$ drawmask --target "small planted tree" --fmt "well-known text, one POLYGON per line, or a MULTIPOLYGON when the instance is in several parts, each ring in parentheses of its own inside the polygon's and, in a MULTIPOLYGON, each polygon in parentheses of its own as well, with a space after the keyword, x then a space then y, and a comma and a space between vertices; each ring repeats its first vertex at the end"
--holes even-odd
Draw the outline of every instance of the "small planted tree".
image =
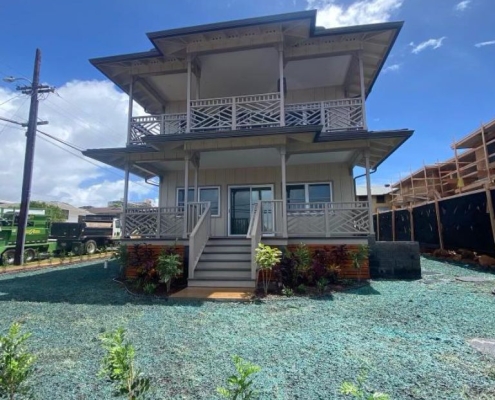
POLYGON ((227 380, 228 387, 221 387, 217 388, 217 392, 223 397, 230 400, 248 400, 255 399, 258 394, 252 387, 253 383, 251 376, 261 370, 260 367, 242 359, 242 358, 237 355, 232 356, 237 373, 238 374, 231 375, 227 380))
POLYGON ((340 389, 341 393, 359 400, 389 400, 391 399, 389 395, 384 393, 378 392, 371 392, 365 389, 365 385, 367 378, 366 371, 362 371, 355 380, 355 382, 343 382, 340 389))
POLYGON ((21 334, 21 325, 18 323, 13 323, 6 335, 0 337, 0 397, 12 400, 16 399, 18 395, 28 395, 30 390, 26 382, 32 372, 35 358, 32 354, 26 351, 25 347, 25 343, 31 335, 30 333, 21 334))
POLYGON ((181 273, 180 264, 181 266, 181 260, 179 254, 173 253, 169 253, 165 251, 159 257, 156 266, 160 279, 160 282, 165 283, 167 292, 170 291, 172 279, 176 276, 181 273))
POLYGON ((131 344, 125 340, 125 330, 119 327, 116 331, 104 333, 100 338, 102 342, 102 346, 106 352, 102 362, 100 376, 105 378, 115 386, 114 396, 124 396, 131 400, 140 400, 145 399, 150 387, 150 379, 144 376, 140 371, 136 369, 134 364, 135 350, 131 344))
POLYGON ((127 246, 123 245, 120 245, 112 255, 111 258, 112 260, 116 260, 119 265, 119 276, 122 278, 124 275, 126 267, 127 268, 129 260, 129 255, 128 251, 127 246))
POLYGON ((278 249, 270 246, 259 243, 258 248, 254 251, 256 251, 256 262, 262 274, 263 286, 265 295, 267 295, 268 291, 269 284, 271 280, 272 273, 273 267, 279 263, 281 259, 282 252, 278 249))

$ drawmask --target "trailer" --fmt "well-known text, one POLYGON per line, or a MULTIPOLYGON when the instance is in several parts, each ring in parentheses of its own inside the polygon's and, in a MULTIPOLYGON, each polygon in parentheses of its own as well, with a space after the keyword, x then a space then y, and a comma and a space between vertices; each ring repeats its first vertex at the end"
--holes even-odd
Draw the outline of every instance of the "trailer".
MULTIPOLYGON (((27 225, 25 233, 24 261, 29 262, 43 254, 51 253, 55 250, 57 245, 56 241, 49 238, 50 230, 50 220, 45 214, 45 210, 35 210, 29 210, 27 225)), ((17 237, 19 215, 19 211, 14 208, 0 208, 0 264, 7 265, 13 264, 17 237)))
POLYGON ((84 254, 94 254, 98 248, 105 247, 115 246, 119 244, 121 236, 121 232, 120 219, 112 215, 104 215, 92 214, 94 215, 79 216, 78 223, 58 222, 52 224, 50 238, 57 241, 57 252, 65 254, 72 253, 77 255, 84 254))

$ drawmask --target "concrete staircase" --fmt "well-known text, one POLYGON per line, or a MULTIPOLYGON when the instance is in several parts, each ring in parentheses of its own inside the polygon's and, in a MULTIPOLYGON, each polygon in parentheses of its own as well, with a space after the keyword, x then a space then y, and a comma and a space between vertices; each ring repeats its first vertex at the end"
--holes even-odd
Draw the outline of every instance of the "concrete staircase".
POLYGON ((256 282, 251 279, 251 243, 249 239, 241 238, 210 238, 206 245, 200 258, 194 273, 194 278, 188 280, 188 287, 237 287, 254 288, 256 282))

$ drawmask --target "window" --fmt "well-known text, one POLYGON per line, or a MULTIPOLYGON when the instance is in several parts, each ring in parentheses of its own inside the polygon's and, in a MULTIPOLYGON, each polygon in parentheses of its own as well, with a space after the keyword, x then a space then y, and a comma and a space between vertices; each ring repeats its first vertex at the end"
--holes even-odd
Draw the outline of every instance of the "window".
POLYGON ((368 200, 367 196, 358 196, 358 201, 363 202, 368 201, 368 200))
POLYGON ((290 209, 307 208, 302 203, 326 203, 331 202, 332 198, 331 183, 311 183, 309 184, 291 184, 286 186, 287 194, 287 201, 290 209))
MULTIPOLYGON (((199 187, 199 202, 211 202, 211 215, 216 217, 220 216, 220 187, 199 187)), ((184 188, 177 188, 177 207, 184 207, 184 188)), ((195 192, 194 188, 188 188, 188 202, 195 202, 195 192)))
POLYGON ((386 203, 385 199, 385 195, 377 195, 376 198, 376 203, 378 204, 382 204, 386 203))

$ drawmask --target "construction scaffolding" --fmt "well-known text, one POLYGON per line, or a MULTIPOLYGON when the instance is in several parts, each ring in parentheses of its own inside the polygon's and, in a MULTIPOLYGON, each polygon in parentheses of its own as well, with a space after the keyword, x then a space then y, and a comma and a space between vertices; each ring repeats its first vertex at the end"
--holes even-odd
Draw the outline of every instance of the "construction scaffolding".
POLYGON ((455 156, 443 162, 423 166, 406 177, 391 185, 392 189, 391 193, 392 197, 391 204, 394 209, 407 208, 431 201, 447 198, 456 195, 466 193, 485 188, 489 189, 494 186, 495 172, 495 119, 456 142, 451 146, 455 156))

